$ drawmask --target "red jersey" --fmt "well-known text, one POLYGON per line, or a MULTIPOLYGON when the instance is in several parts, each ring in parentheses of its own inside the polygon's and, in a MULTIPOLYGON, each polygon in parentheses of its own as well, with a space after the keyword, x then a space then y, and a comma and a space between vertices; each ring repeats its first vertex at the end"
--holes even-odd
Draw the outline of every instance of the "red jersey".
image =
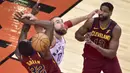
MULTIPOLYGON (((90 39, 96 44, 102 47, 103 48, 108 49, 109 48, 109 44, 111 40, 112 36, 112 32, 117 23, 112 20, 110 22, 107 28, 103 29, 102 30, 99 23, 99 19, 97 18, 95 18, 93 23, 92 26, 92 28, 88 31, 92 33, 92 35, 90 39)), ((84 52, 83 56, 88 57, 95 59, 100 59, 104 58, 103 55, 102 56, 100 52, 99 52, 94 48, 87 44, 85 44, 84 48, 84 52)))
POLYGON ((27 69, 29 73, 61 73, 61 72, 58 66, 54 60, 53 59, 47 60, 42 59, 39 54, 40 53, 35 53, 31 56, 27 56, 29 57, 22 56, 22 61, 21 61, 23 66, 27 69))

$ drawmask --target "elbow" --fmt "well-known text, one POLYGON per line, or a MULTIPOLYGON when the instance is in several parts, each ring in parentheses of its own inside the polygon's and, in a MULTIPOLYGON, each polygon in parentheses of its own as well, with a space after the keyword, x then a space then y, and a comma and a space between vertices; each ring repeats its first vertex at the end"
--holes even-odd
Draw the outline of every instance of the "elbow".
POLYGON ((84 38, 80 35, 76 33, 75 34, 75 39, 81 42, 85 41, 84 40, 84 38))
POLYGON ((107 58, 111 59, 115 58, 115 56, 110 56, 107 58))
POLYGON ((81 42, 83 41, 77 36, 75 36, 75 39, 81 42))
POLYGON ((110 59, 112 59, 116 57, 116 53, 112 53, 114 54, 111 54, 107 57, 110 59))
POLYGON ((50 25, 47 25, 45 29, 50 31, 54 31, 54 25, 51 21, 49 24, 50 25))
POLYGON ((53 22, 49 21, 47 22, 47 26, 42 26, 46 29, 50 29, 48 30, 53 29, 54 29, 54 25, 53 22))

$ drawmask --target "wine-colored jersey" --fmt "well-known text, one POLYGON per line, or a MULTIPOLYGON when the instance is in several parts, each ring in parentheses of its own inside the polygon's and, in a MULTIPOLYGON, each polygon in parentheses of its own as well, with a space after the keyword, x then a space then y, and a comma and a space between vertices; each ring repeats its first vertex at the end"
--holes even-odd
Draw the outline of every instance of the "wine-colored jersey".
MULTIPOLYGON (((109 48, 109 44, 111 40, 112 36, 112 34, 113 30, 117 23, 112 20, 110 22, 107 28, 101 28, 99 23, 99 19, 97 18, 95 18, 93 23, 92 26, 92 28, 88 31, 92 33, 91 40, 96 44, 102 47, 103 48, 108 49, 109 48)), ((87 44, 85 44, 84 51, 83 57, 84 56, 89 57, 95 59, 99 59, 104 58, 101 54, 101 53, 96 50, 96 49, 91 46, 87 44)))
POLYGON ((40 54, 36 52, 31 56, 22 56, 22 61, 21 61, 23 66, 27 69, 29 73, 61 73, 59 68, 56 62, 52 59, 46 60, 41 58, 40 54))

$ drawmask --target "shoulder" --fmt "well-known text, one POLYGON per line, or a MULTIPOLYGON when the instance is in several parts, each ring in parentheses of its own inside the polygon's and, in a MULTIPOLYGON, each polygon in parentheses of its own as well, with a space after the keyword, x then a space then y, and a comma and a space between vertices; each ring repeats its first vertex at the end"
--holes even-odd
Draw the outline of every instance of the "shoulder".
POLYGON ((115 22, 115 21, 111 19, 111 24, 113 27, 113 31, 121 31, 121 27, 116 23, 118 22, 115 22))
POLYGON ((122 30, 120 26, 115 22, 116 24, 113 31, 117 32, 121 32, 122 30))
POLYGON ((114 29, 120 31, 121 31, 121 27, 118 25, 116 25, 114 29))
POLYGON ((122 31, 121 27, 117 24, 114 28, 112 33, 113 37, 117 38, 118 40, 120 38, 122 31))

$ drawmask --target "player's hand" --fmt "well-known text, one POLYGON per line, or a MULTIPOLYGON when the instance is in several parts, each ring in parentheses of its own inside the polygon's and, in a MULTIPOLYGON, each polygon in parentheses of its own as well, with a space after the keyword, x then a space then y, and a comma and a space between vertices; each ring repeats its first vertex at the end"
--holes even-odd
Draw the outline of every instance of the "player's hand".
POLYGON ((85 35, 85 39, 86 43, 87 44, 95 48, 97 48, 98 45, 97 45, 90 39, 92 35, 92 33, 88 33, 85 35))
POLYGON ((91 39, 91 33, 89 31, 86 35, 85 33, 85 40, 87 44, 90 44, 91 42, 90 37, 91 39))
POLYGON ((90 33, 92 32, 87 32, 89 33, 85 34, 85 38, 86 44, 87 44, 91 45, 92 43, 91 39, 90 39, 92 34, 90 33))
POLYGON ((87 44, 93 47, 93 48, 97 48, 97 45, 89 38, 84 39, 86 40, 86 44, 87 44))
POLYGON ((33 6, 31 14, 35 15, 38 14, 40 7, 39 5, 40 1, 41 0, 38 0, 36 4, 33 6))
POLYGON ((85 34, 85 38, 91 38, 92 34, 91 32, 87 32, 89 33, 85 34))
POLYGON ((25 15, 21 12, 16 12, 14 15, 14 19, 15 19, 25 24, 29 24, 30 25, 34 23, 31 21, 26 17, 27 18, 22 18, 23 15, 25 15))
POLYGON ((99 11, 101 10, 97 9, 95 10, 90 13, 89 13, 87 17, 88 17, 88 19, 92 18, 95 14, 99 14, 101 12, 99 11))
POLYGON ((37 20, 37 19, 34 15, 30 14, 26 14, 22 15, 22 20, 24 18, 28 18, 30 20, 37 20))
POLYGON ((25 13, 22 12, 16 12, 14 15, 14 19, 19 20, 17 21, 22 21, 23 19, 22 20, 22 15, 25 13))

